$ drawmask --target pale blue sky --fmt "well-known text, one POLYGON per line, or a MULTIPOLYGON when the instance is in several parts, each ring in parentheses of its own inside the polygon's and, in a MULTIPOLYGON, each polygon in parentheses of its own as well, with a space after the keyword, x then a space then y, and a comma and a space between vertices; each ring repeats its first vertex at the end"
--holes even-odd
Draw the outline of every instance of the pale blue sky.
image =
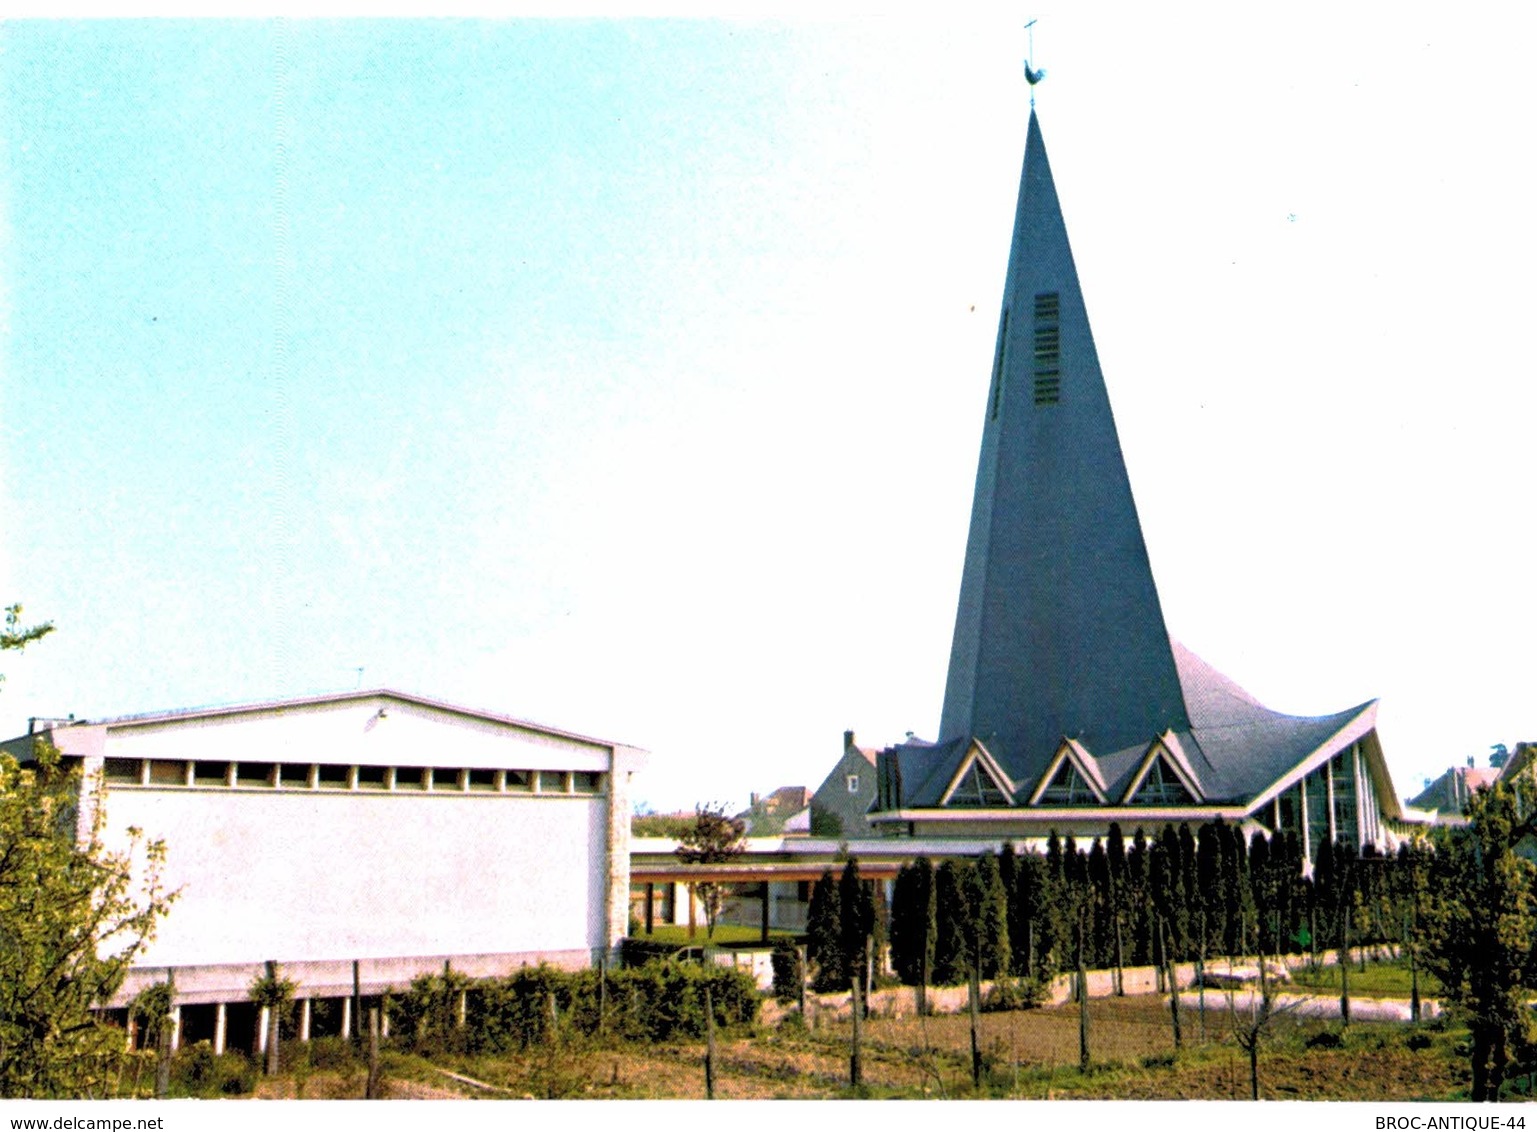
MULTIPOLYGON (((0 25, 0 191, 4 209, 0 597, 60 626, 44 645, 6 661, 0 732, 17 733, 31 714, 105 715, 352 688, 390 686, 633 743, 654 752, 637 794, 661 808, 821 781, 847 727, 878 743, 937 726, 1026 115, 1021 18, 980 20, 15 22, 0 25)), ((1276 709, 1316 715, 1381 696, 1381 733, 1400 793, 1494 742, 1537 738, 1531 451, 1534 232, 1524 25, 1501 13, 1455 21, 1047 16, 1038 27, 1039 109, 1171 631, 1276 709)))

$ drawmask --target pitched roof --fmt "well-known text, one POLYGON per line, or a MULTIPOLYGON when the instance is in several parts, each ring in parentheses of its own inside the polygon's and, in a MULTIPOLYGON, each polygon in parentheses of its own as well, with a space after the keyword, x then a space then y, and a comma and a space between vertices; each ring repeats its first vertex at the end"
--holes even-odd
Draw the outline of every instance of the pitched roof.
POLYGON ((1467 803, 1472 793, 1493 783, 1501 774, 1500 769, 1489 767, 1463 767, 1451 767, 1408 803, 1412 808, 1438 811, 1451 814, 1464 814, 1467 809, 1467 803))
POLYGON ((205 706, 70 721, 63 726, 103 726, 114 729, 152 726, 253 715, 272 714, 382 700, 542 733, 601 746, 629 746, 608 740, 556 728, 517 717, 453 704, 445 701, 383 688, 378 688, 242 703, 205 706))

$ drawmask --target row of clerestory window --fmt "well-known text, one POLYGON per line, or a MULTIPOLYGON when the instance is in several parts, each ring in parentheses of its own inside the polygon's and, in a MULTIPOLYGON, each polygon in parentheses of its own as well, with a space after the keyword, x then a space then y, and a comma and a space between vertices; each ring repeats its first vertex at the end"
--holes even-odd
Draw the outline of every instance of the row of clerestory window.
POLYGON ((607 776, 595 771, 352 765, 285 762, 229 762, 209 760, 110 758, 104 760, 103 777, 108 786, 238 788, 267 790, 366 791, 454 794, 490 794, 558 796, 603 794, 607 776))

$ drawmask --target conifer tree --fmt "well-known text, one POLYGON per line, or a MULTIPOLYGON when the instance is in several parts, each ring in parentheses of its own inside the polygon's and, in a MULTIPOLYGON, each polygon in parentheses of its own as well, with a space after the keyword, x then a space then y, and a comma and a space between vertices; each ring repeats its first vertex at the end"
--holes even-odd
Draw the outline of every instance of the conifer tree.
POLYGON ((1087 905, 1084 918, 1086 932, 1085 961, 1098 969, 1112 964, 1113 946, 1113 907, 1108 856, 1100 839, 1095 837, 1087 856, 1087 905))
POLYGON ((936 929, 935 916, 934 872, 928 857, 921 856, 900 871, 893 897, 891 916, 892 961, 900 978, 906 985, 919 985, 926 974, 932 970, 936 929))
POLYGON ((873 900, 868 887, 860 876, 857 858, 850 856, 839 879, 838 892, 842 962, 847 977, 862 977, 866 969, 875 918, 873 900))
POLYGON ((1124 994, 1123 971, 1126 959, 1125 939, 1128 920, 1128 871, 1126 850, 1122 831, 1118 822, 1112 822, 1109 827, 1106 848, 1111 909, 1112 957, 1115 973, 1117 994, 1124 994))
POLYGON ((1016 861, 1017 873, 1014 902, 1011 908, 1014 917, 1010 924, 1011 951, 1013 968, 1016 974, 1033 977, 1040 974, 1041 936, 1046 865, 1044 859, 1035 852, 1028 852, 1019 856, 1016 861))
POLYGON ((843 950, 839 886, 829 869, 813 886, 807 917, 807 945, 808 961, 813 967, 813 986, 820 992, 837 991, 848 987, 848 973, 843 950))
POLYGON ((974 937, 974 954, 979 978, 994 979, 1010 971, 1011 940, 1009 935, 1007 901, 998 860, 989 849, 980 855, 970 875, 971 896, 968 902, 971 907, 974 937))
POLYGON ((1131 961, 1134 966, 1146 966, 1154 962, 1153 924, 1150 906, 1149 881, 1149 848, 1145 832, 1140 827, 1135 831, 1131 849, 1127 857, 1129 925, 1131 934, 1131 961))
POLYGON ((970 969, 968 927, 971 921, 971 912, 968 906, 965 875, 969 867, 961 862, 946 860, 935 870, 936 935, 932 981, 939 985, 955 985, 967 980, 970 969))
POLYGON ((1063 931, 1062 906, 1067 894, 1067 884, 1062 843, 1054 829, 1049 835, 1045 857, 1040 874, 1041 883, 1039 893, 1037 924, 1038 947, 1037 958, 1042 976, 1049 977, 1062 969, 1067 957, 1066 949, 1068 938, 1063 931))

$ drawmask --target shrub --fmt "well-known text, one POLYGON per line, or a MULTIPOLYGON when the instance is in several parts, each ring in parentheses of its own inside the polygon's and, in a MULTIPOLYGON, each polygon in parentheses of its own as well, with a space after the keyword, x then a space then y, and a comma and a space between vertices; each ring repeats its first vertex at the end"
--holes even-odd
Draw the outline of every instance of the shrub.
POLYGON ((999 977, 984 997, 981 1006, 982 1010, 991 1012, 996 1011, 1022 1010, 1038 1008, 1045 1001, 1046 987, 1041 979, 1033 977, 999 977))
POLYGON ((804 972, 798 947, 788 942, 781 942, 775 946, 771 956, 773 976, 773 993, 778 1001, 784 1003, 798 1001, 804 982, 804 972))
POLYGON ((1344 1047, 1344 1038, 1341 1033, 1331 1030, 1324 1030, 1309 1036, 1304 1043, 1309 1049, 1338 1049, 1344 1047))
POLYGON ((209 1043, 199 1042, 178 1050, 172 1061, 171 1076, 173 1094, 209 1098, 252 1093, 256 1087, 257 1073, 255 1066, 240 1053, 230 1052, 215 1056, 209 1043))
POLYGON ((358 1063, 357 1055, 350 1040, 337 1036, 329 1036, 312 1039, 308 1044, 309 1061, 313 1068, 323 1070, 349 1068, 358 1063))

